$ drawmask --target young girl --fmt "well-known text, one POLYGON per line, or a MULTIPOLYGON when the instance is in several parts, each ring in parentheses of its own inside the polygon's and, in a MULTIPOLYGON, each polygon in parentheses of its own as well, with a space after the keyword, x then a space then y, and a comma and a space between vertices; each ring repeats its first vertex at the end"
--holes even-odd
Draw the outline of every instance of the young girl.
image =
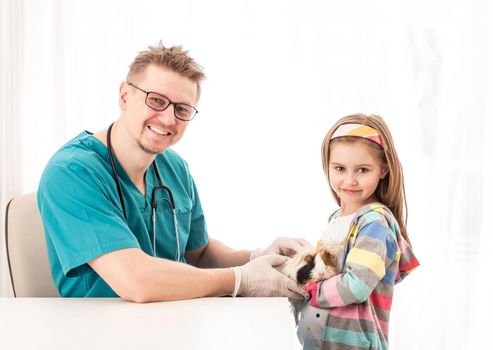
POLYGON ((331 278, 306 285, 309 301, 302 309, 297 333, 304 349, 388 349, 388 325, 394 285, 400 281, 419 264, 412 251, 406 228, 406 202, 402 169, 388 127, 380 116, 358 114, 342 118, 329 130, 322 144, 322 155, 323 167, 334 197, 340 208, 331 217, 321 242, 339 242, 342 250, 338 265, 340 273, 331 278))

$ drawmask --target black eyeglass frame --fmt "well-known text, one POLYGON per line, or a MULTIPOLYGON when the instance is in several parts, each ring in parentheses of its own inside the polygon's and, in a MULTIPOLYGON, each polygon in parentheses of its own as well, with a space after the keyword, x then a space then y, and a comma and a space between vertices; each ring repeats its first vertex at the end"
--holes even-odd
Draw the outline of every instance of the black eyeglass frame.
POLYGON ((199 111, 194 107, 185 103, 180 103, 174 102, 164 95, 156 92, 150 91, 146 91, 140 88, 134 84, 128 81, 127 80, 127 84, 137 89, 146 94, 145 103, 148 107, 156 111, 163 111, 167 109, 170 105, 173 105, 173 109, 174 115, 177 119, 184 121, 192 121, 199 111), (148 97, 151 93, 159 96, 169 102, 163 109, 156 109, 156 108, 149 105, 147 101, 148 97), (185 106, 190 107, 193 113, 189 119, 184 119, 181 117, 177 116, 176 111, 176 107, 177 105, 181 105, 185 106))

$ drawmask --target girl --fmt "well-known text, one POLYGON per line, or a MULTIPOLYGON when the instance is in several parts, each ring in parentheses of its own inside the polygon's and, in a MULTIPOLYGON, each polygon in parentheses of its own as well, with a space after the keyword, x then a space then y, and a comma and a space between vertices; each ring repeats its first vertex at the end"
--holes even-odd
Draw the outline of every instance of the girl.
POLYGON ((306 289, 310 299, 301 311, 298 335, 304 349, 388 349, 388 325, 394 285, 399 282, 419 264, 412 251, 406 228, 407 212, 402 169, 388 127, 380 116, 357 114, 342 118, 329 130, 322 144, 322 155, 323 167, 334 197, 340 208, 330 217, 328 226, 319 245, 329 242, 339 242, 342 249, 338 264, 340 273, 328 279, 308 284, 306 289))

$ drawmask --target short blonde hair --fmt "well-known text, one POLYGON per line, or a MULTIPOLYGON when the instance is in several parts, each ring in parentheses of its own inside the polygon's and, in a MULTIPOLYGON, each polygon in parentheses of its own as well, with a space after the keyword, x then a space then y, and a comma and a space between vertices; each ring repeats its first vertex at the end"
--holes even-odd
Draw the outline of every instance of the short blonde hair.
POLYGON ((197 99, 199 98, 201 89, 200 86, 201 81, 205 79, 205 75, 201 66, 192 58, 188 55, 188 51, 183 50, 182 46, 173 46, 167 49, 163 44, 161 40, 156 46, 149 46, 147 50, 140 51, 129 67, 129 71, 127 75, 127 81, 133 80, 147 68, 148 66, 153 64, 164 67, 178 74, 183 77, 187 78, 196 83, 197 87, 197 99))
MULTIPOLYGON (((391 133, 383 118, 377 115, 354 114, 342 118, 336 122, 328 132, 325 137, 322 144, 322 157, 323 169, 330 186, 329 174, 330 154, 330 145, 336 142, 360 142, 369 146, 372 152, 376 157, 382 167, 388 171, 386 175, 379 183, 375 192, 378 200, 389 208, 397 219, 402 236, 410 243, 407 232, 407 202, 405 192, 403 170, 395 148, 391 133), (366 125, 376 130, 380 134, 383 146, 381 148, 377 143, 361 137, 345 136, 331 139, 333 134, 340 125, 352 123, 366 125)), ((340 200, 334 190, 331 188, 333 196, 340 206, 340 200)))

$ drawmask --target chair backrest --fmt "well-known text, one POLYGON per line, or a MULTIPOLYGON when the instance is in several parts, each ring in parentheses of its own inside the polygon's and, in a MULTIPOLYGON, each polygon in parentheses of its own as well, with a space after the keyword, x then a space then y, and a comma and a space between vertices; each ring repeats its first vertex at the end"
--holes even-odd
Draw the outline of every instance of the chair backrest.
POLYGON ((7 257, 10 275, 15 297, 58 297, 59 294, 52 279, 49 265, 43 225, 41 219, 37 206, 36 192, 14 198, 8 204, 6 209, 5 230, 7 257))

